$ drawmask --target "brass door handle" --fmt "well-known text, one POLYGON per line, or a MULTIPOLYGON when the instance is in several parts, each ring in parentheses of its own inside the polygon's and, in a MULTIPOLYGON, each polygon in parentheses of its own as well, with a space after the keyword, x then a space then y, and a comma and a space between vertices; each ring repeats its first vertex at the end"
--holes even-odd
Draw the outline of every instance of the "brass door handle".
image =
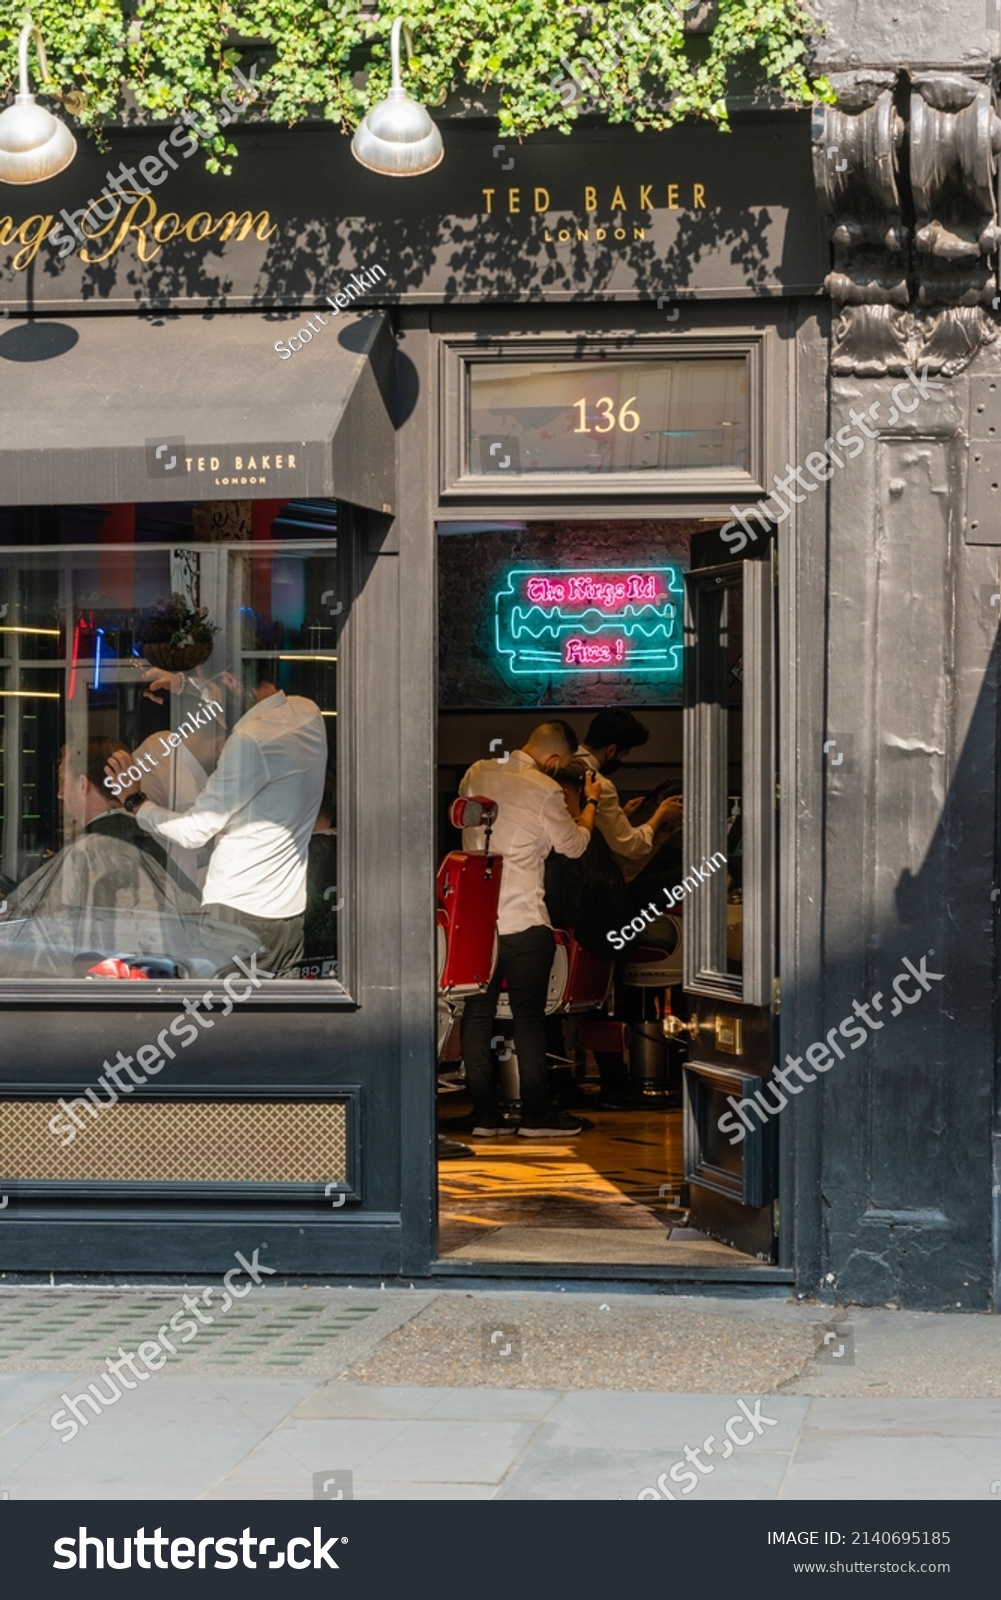
POLYGON ((697 1039, 700 1026, 698 1018, 694 1017, 687 1020, 681 1019, 672 1013, 664 1017, 662 1021, 663 1031, 667 1038, 676 1038, 687 1034, 693 1041, 697 1039))

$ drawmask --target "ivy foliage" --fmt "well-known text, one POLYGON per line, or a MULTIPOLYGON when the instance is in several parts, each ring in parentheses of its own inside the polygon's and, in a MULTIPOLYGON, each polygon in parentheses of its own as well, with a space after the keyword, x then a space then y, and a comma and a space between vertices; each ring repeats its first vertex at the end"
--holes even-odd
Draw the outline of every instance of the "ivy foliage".
MULTIPOLYGON (((798 104, 832 97, 828 80, 810 74, 811 19, 798 0, 714 0, 717 24, 707 36, 685 33, 686 0, 594 0, 590 5, 544 0, 399 0, 414 40, 404 79, 414 96, 438 107, 453 93, 495 107, 501 133, 516 138, 547 128, 569 133, 582 114, 659 130, 691 117, 727 126, 727 98, 737 82, 770 89, 783 101, 798 104)), ((134 119, 170 120, 189 110, 198 118, 208 168, 227 171, 237 151, 225 132, 224 94, 237 104, 249 94, 235 86, 234 67, 258 65, 251 95, 266 117, 288 126, 317 116, 351 129, 390 85, 389 32, 396 10, 374 10, 378 0, 33 0, 29 13, 42 32, 51 76, 43 86, 33 47, 29 59, 33 86, 45 94, 78 92, 68 105, 74 120, 98 136, 107 124, 134 119)), ((0 98, 15 89, 17 33, 28 14, 23 0, 0 0, 0 98)))

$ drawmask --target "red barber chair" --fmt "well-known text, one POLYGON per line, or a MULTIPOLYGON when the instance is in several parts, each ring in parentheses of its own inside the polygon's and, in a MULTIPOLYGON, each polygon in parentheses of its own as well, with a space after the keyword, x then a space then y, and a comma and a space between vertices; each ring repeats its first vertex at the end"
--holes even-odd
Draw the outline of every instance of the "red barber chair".
POLYGON ((437 965, 439 1000, 438 1017, 438 1053, 441 1058, 465 996, 484 992, 490 980, 497 958, 497 910, 503 858, 489 849, 490 833, 497 816, 497 803, 481 796, 454 800, 449 809, 449 820, 455 828, 485 827, 485 849, 481 852, 452 851, 442 861, 437 874, 437 965))

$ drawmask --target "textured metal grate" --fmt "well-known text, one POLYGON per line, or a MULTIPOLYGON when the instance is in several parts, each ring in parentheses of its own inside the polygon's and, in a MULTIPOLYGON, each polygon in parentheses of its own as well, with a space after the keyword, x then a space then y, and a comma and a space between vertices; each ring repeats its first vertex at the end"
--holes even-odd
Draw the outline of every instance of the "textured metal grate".
POLYGON ((281 1102, 125 1101, 103 1107, 88 1124, 89 1100, 71 1102, 83 1125, 69 1144, 59 1142, 73 1125, 53 1100, 0 1101, 0 1175, 15 1182, 21 1180, 347 1183, 347 1103, 311 1101, 281 1102), (48 1126, 55 1116, 59 1118, 55 1134, 48 1126))
MULTIPOLYGON (((197 1318, 198 1335, 165 1343, 168 1367, 185 1366, 199 1371, 266 1372, 285 1367, 327 1375, 344 1367, 360 1349, 358 1330, 376 1313, 377 1307, 344 1291, 318 1291, 305 1302, 302 1294, 271 1288, 257 1292, 225 1311, 218 1286, 206 1291, 194 1284, 186 1290, 203 1308, 197 1318)), ((45 1370, 97 1370, 122 1347, 134 1351, 146 1340, 156 1340, 158 1332, 184 1305, 182 1286, 145 1295, 132 1290, 115 1290, 107 1297, 87 1291, 0 1290, 0 1373, 45 1370)))

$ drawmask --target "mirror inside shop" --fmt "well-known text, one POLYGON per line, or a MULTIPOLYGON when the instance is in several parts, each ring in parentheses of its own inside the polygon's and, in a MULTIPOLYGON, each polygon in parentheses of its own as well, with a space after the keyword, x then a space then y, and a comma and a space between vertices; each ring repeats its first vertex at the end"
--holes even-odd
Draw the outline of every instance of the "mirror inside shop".
POLYGON ((683 521, 553 522, 439 523, 438 956, 439 1257, 447 1261, 643 1267, 740 1265, 750 1259, 697 1225, 686 1200, 683 1145, 685 1034, 674 1030, 692 1011, 683 983, 686 922, 699 895, 720 970, 737 982, 743 967, 742 765, 743 619, 739 581, 725 593, 713 642, 723 731, 712 823, 713 852, 686 872, 684 767, 685 577, 704 524, 683 521))
POLYGON ((84 507, 0 512, 0 981, 171 983, 195 979, 338 981, 337 736, 337 633, 340 616, 336 507, 325 503, 225 502, 218 505, 84 507))

